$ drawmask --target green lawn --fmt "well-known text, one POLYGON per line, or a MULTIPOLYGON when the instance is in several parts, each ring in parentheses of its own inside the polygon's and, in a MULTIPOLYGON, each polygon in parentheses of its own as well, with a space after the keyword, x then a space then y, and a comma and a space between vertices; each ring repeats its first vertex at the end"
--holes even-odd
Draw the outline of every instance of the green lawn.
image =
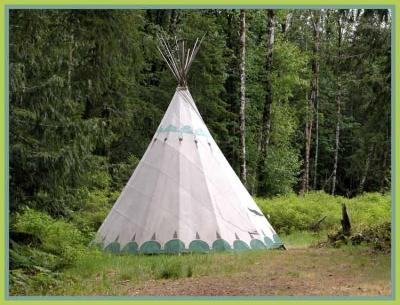
POLYGON ((37 291, 38 294, 67 295, 310 295, 390 295, 390 255, 372 252, 369 248, 349 246, 338 249, 328 248, 319 249, 308 246, 324 237, 324 233, 299 232, 286 236, 282 236, 289 251, 279 250, 262 250, 236 253, 194 254, 146 256, 119 256, 93 251, 78 260, 77 264, 63 273, 60 284, 47 290, 37 291))

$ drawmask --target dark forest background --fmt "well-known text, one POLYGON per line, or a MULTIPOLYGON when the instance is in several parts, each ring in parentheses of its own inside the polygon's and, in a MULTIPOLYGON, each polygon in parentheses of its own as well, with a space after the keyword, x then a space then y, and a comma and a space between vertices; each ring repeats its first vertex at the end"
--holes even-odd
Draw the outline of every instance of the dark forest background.
POLYGON ((157 33, 186 38, 189 43, 206 34, 202 47, 190 71, 189 88, 212 134, 230 163, 253 195, 262 196, 319 190, 351 197, 366 191, 386 191, 390 186, 391 90, 391 13, 387 10, 331 10, 11 10, 10 17, 10 167, 11 212, 27 206, 46 211, 53 215, 65 215, 80 208, 88 197, 99 191, 108 198, 113 192, 119 192, 135 168, 157 127, 175 90, 176 83, 157 49, 157 33), (240 129, 241 75, 245 71, 245 130, 240 129), (242 154, 241 131, 245 135, 245 160, 242 154), (242 175, 240 167, 246 161, 246 176, 242 175), (239 41, 245 33, 245 45, 239 41))

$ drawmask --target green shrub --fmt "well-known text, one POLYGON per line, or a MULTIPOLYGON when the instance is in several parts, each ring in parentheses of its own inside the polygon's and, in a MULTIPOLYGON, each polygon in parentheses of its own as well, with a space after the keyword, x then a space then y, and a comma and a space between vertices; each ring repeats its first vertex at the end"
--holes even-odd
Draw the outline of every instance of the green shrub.
POLYGON ((24 269, 30 271, 38 266, 50 270, 56 270, 59 263, 59 256, 37 249, 34 247, 24 245, 20 245, 16 243, 11 240, 10 243, 9 258, 10 256, 10 269, 24 269))
POLYGON ((10 285, 11 289, 10 294, 13 295, 46 295, 50 293, 53 289, 62 287, 63 282, 63 278, 61 274, 52 272, 44 268, 38 267, 36 266, 33 270, 34 272, 27 273, 27 272, 21 269, 10 270, 10 285))
MULTIPOLYGON (((43 212, 39 212, 32 209, 25 208, 22 213, 18 213, 16 216, 11 229, 17 232, 29 233, 41 241, 37 249, 46 253, 57 256, 57 263, 52 269, 59 269, 72 264, 80 253, 84 252, 86 244, 90 241, 86 240, 82 233, 74 225, 63 220, 55 220, 47 214, 43 212)), ((47 260, 45 260, 38 265, 45 265, 47 260)))
POLYGON ((326 218, 321 222, 320 229, 325 230, 332 230, 340 228, 341 210, 341 204, 345 202, 353 229, 357 230, 386 222, 390 222, 391 216, 391 199, 390 194, 369 193, 350 199, 339 196, 332 196, 323 192, 311 192, 300 197, 294 194, 278 196, 271 199, 260 198, 256 198, 257 203, 272 225, 278 232, 288 234, 297 231, 302 231, 309 230, 311 226, 326 216, 326 218))
POLYGON ((13 215, 12 220, 10 246, 9 254, 10 260, 10 293, 14 295, 27 294, 37 294, 41 295, 46 294, 54 288, 58 287, 63 280, 63 275, 58 272, 63 269, 74 264, 79 256, 82 256, 86 250, 86 246, 89 241, 73 224, 61 219, 57 220, 43 212, 39 212, 29 208, 25 208, 19 213, 13 215), (12 239, 19 234, 23 234, 30 237, 31 242, 25 240, 19 243, 12 239))
POLYGON ((107 191, 97 189, 90 192, 87 197, 78 211, 72 213, 71 218, 71 222, 77 227, 78 227, 87 239, 92 240, 95 233, 102 223, 109 212, 112 206, 112 202, 116 200, 114 193, 110 193, 107 191), (113 198, 109 198, 110 195, 113 198))
POLYGON ((113 165, 111 170, 112 172, 113 179, 112 180, 112 184, 115 189, 121 189, 128 181, 139 162, 139 159, 134 155, 129 155, 125 162, 116 164, 113 165))
POLYGON ((385 223, 363 229, 363 230, 355 234, 351 237, 351 241, 353 245, 361 244, 364 243, 372 246, 374 250, 386 252, 390 252, 391 248, 391 223, 385 223))

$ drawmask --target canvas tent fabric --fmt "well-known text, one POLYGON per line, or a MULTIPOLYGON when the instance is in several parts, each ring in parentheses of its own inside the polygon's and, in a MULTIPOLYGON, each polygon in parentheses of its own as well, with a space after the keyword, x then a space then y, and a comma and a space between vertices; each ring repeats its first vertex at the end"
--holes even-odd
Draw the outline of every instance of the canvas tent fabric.
MULTIPOLYGON (((110 212, 97 232, 96 240, 106 250, 112 252, 154 254, 159 253, 203 252, 231 250, 240 251, 244 250, 282 247, 282 242, 274 230, 229 164, 208 130, 187 87, 178 86, 167 110, 155 134, 137 167, 110 212)), ((186 76, 187 71, 181 75, 186 76)))

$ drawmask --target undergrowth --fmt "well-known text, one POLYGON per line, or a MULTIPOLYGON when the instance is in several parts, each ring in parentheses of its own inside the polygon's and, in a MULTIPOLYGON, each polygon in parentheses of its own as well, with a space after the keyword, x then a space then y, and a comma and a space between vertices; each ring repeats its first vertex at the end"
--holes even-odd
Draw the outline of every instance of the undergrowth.
MULTIPOLYGON (((89 249, 88 245, 92 239, 97 228, 109 209, 106 198, 88 197, 88 201, 81 212, 77 212, 68 217, 54 219, 46 213, 27 208, 11 216, 9 257, 10 261, 10 294, 15 295, 43 295, 57 291, 61 293, 66 286, 70 291, 76 289, 79 281, 97 274, 98 281, 103 285, 111 285, 117 276, 119 281, 132 281, 158 279, 172 279, 213 274, 221 274, 238 271, 244 265, 251 265, 261 255, 265 255, 265 251, 253 251, 243 254, 222 253, 217 255, 186 255, 136 256, 111 256, 95 249, 89 249), (94 202, 100 202, 101 211, 96 211, 94 202)), ((329 232, 340 229, 341 204, 346 202, 347 208, 354 231, 364 235, 369 241, 362 243, 378 248, 386 248, 391 243, 387 236, 387 227, 390 222, 391 214, 390 195, 372 193, 349 199, 338 196, 334 197, 321 192, 312 192, 303 196, 289 195, 266 199, 257 198, 256 201, 288 248, 303 248, 323 241, 329 232), (384 235, 385 245, 380 242, 380 233, 372 234, 377 226, 382 226, 384 235), (313 231, 309 228, 325 216, 317 231, 313 231)), ((96 282, 91 289, 96 290, 96 282)))
POLYGON ((311 192, 302 196, 298 196, 294 194, 278 196, 271 199, 263 198, 256 198, 257 203, 276 231, 281 234, 289 234, 298 231, 307 231, 320 220, 324 218, 320 225, 320 230, 335 230, 340 227, 341 211, 341 203, 346 204, 352 226, 355 231, 362 230, 371 226, 385 223, 391 221, 391 199, 390 194, 368 193, 350 199, 339 196, 332 196, 323 192, 311 192))

